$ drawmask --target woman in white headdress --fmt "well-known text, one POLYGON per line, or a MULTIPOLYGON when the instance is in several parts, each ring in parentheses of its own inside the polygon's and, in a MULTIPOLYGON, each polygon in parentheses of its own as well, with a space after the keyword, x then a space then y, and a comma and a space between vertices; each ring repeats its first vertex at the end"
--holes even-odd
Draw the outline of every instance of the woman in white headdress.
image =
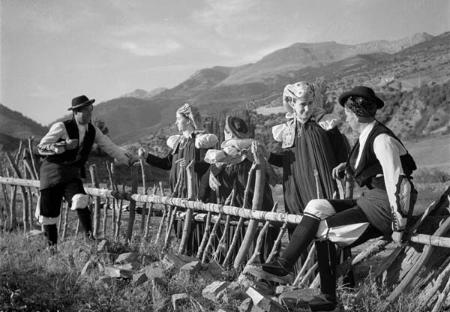
POLYGON ((334 167, 347 159, 349 148, 347 140, 339 131, 337 126, 340 122, 339 118, 332 114, 327 114, 323 107, 326 100, 325 92, 326 88, 325 82, 311 83, 302 81, 294 84, 289 84, 284 88, 283 97, 283 105, 287 111, 286 115, 287 121, 272 128, 273 137, 277 141, 282 143, 283 153, 270 153, 269 163, 283 168, 283 188, 285 204, 285 210, 290 213, 297 214, 302 213, 307 203, 318 196, 322 198, 332 198, 333 194, 337 189, 336 183, 333 179, 331 174, 334 167))
POLYGON ((201 116, 196 108, 187 103, 177 110, 176 115, 176 123, 179 133, 171 136, 167 139, 167 146, 172 150, 166 157, 160 157, 151 154, 141 147, 139 150, 139 156, 144 159, 150 165, 166 170, 170 170, 169 183, 172 190, 177 197, 187 197, 187 177, 185 167, 193 160, 193 181, 195 182, 194 189, 194 200, 205 200, 204 195, 199 190, 199 185, 202 178, 208 171, 209 165, 203 161, 206 151, 210 148, 215 147, 218 142, 216 135, 207 133, 201 128, 201 116))

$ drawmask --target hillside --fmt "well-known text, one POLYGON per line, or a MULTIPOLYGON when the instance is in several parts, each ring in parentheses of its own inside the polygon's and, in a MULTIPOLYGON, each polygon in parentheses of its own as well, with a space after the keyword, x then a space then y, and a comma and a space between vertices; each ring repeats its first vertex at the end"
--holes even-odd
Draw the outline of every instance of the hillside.
POLYGON ((21 112, 14 111, 5 106, 0 103, 0 133, 2 136, 2 141, 5 140, 4 142, 11 141, 10 137, 18 139, 26 139, 31 136, 33 136, 39 139, 47 132, 47 128, 41 125, 29 118, 20 113, 21 112))
POLYGON ((129 97, 141 99, 148 99, 157 95, 168 89, 165 88, 157 88, 150 91, 148 91, 141 89, 137 89, 129 93, 122 95, 121 98, 127 98, 129 97))
POLYGON ((237 67, 226 67, 218 66, 200 70, 178 85, 149 98, 120 98, 101 103, 95 106, 95 117, 105 121, 109 128, 111 137, 118 143, 123 144, 149 140, 149 135, 172 123, 176 109, 186 101, 198 107, 206 114, 222 111, 229 111, 245 107, 252 108, 281 105, 281 91, 285 84, 301 80, 314 80, 318 77, 322 77, 329 82, 330 100, 334 102, 341 91, 362 83, 374 87, 388 102, 388 107, 396 109, 382 114, 402 112, 396 117, 383 120, 386 122, 392 121, 405 137, 425 135, 437 130, 432 120, 440 116, 446 117, 445 100, 437 110, 437 114, 432 112, 413 90, 422 86, 426 88, 445 83, 450 78, 449 53, 450 47, 449 32, 436 36, 421 34, 395 41, 376 41, 355 45, 345 45, 333 42, 310 44, 298 43, 272 53, 263 58, 258 62, 237 67), (412 116, 416 110, 409 110, 407 101, 413 101, 415 108, 419 107, 421 113, 412 116), (398 123, 401 116, 406 120, 417 120, 404 127, 398 123), (231 83, 245 77, 241 83, 231 83), (412 114, 406 118, 405 114, 412 114))
POLYGON ((368 42, 354 45, 347 45, 334 42, 312 43, 297 43, 283 49, 278 50, 264 57, 256 63, 236 71, 221 83, 225 84, 239 84, 251 82, 259 82, 276 74, 308 67, 316 67, 342 60, 360 54, 385 53, 395 53, 401 50, 414 45, 431 39, 434 36, 424 33, 393 41, 388 41, 384 40, 368 42))
POLYGON ((0 151, 12 151, 17 149, 20 143, 19 144, 20 140, 19 139, 2 133, 0 133, 0 151))
MULTIPOLYGON (((434 37, 427 34, 418 34, 411 37, 393 41, 376 41, 353 45, 345 45, 334 42, 314 43, 296 43, 287 48, 276 51, 264 57, 256 63, 235 67, 228 67, 218 66, 200 70, 183 82, 171 89, 165 90, 151 97, 143 90, 137 90, 129 94, 134 98, 124 97, 97 104, 94 117, 104 120, 109 125, 111 137, 119 143, 130 143, 143 139, 153 131, 172 122, 175 110, 185 102, 192 103, 208 113, 225 110, 231 110, 245 106, 260 106, 269 104, 279 98, 280 91, 286 83, 302 79, 310 80, 322 76, 329 81, 338 81, 346 77, 350 78, 355 72, 375 67, 392 57, 391 53, 416 44, 431 41, 434 37)), ((341 89, 341 85, 337 82, 337 92, 341 89)))

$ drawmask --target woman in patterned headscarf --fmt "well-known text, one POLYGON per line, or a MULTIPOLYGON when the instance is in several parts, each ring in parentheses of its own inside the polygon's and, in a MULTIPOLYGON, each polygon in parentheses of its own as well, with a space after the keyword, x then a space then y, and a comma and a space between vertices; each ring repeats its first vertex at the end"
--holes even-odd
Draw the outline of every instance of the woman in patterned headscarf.
POLYGON ((272 131, 275 140, 282 143, 283 152, 278 154, 271 153, 268 162, 283 169, 283 188, 286 212, 294 214, 301 214, 309 201, 318 197, 325 198, 332 198, 333 194, 337 190, 337 186, 331 175, 332 169, 338 164, 346 160, 349 150, 347 141, 337 128, 339 121, 338 117, 331 114, 327 114, 323 108, 326 88, 324 83, 313 84, 302 81, 294 84, 290 84, 285 87, 283 94, 283 105, 287 111, 286 116, 287 122, 273 127, 272 131))
MULTIPOLYGON (((303 214, 305 207, 310 200, 318 198, 332 199, 334 192, 338 191, 336 183, 332 176, 332 171, 335 166, 346 160, 349 150, 349 145, 346 138, 341 134, 337 128, 339 121, 337 117, 331 114, 326 114, 324 108, 326 85, 322 82, 314 84, 302 81, 285 87, 283 94, 283 104, 287 112, 286 117, 288 122, 272 127, 274 139, 282 143, 283 152, 279 154, 270 153, 269 163, 283 168, 283 188, 286 213, 303 214)), ((327 242, 316 241, 316 248, 318 255, 326 254, 330 249, 335 249, 327 242)), ((302 230, 300 226, 289 228, 291 242, 295 241, 302 230)), ((284 250, 285 257, 297 259, 297 249, 291 247, 284 250)), ((263 269, 267 270, 273 263, 263 265, 263 269)), ((321 278, 329 276, 321 271, 321 278)), ((294 242, 288 246, 295 246, 294 242)), ((326 284, 321 282, 321 286, 326 284)))

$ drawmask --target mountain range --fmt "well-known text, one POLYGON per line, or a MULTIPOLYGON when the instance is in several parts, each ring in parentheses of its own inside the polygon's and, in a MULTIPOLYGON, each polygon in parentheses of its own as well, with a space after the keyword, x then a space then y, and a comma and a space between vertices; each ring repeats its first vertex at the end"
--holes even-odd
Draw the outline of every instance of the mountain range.
MULTIPOLYGON (((424 33, 394 41, 374 41, 353 45, 332 42, 312 43, 297 43, 269 54, 255 63, 234 67, 217 66, 200 70, 178 85, 173 88, 148 91, 138 89, 121 97, 95 105, 95 117, 105 122, 109 129, 111 138, 120 144, 128 144, 151 139, 169 127, 174 120, 174 113, 183 103, 188 102, 198 107, 205 113, 214 113, 220 111, 228 111, 246 107, 252 109, 264 106, 280 106, 282 89, 288 83, 303 80, 313 81, 320 76, 329 83, 330 100, 335 101, 339 93, 356 85, 361 84, 372 86, 394 109, 383 113, 388 123, 392 121, 405 136, 417 136, 417 130, 413 121, 417 119, 421 126, 420 131, 430 133, 439 128, 448 127, 443 118, 450 116, 448 98, 438 109, 440 116, 428 111, 426 103, 419 99, 417 88, 423 86, 441 86, 450 79, 450 31, 440 35, 434 36, 424 33), (405 123, 399 119, 417 112, 407 119, 412 126, 402 127, 405 123), (426 131, 427 125, 431 124, 438 116, 440 121, 426 131)), ((1 122, 0 133, 16 136, 5 130, 1 122)))
POLYGON ((22 139, 26 139, 30 137, 34 137, 37 141, 45 134, 48 128, 43 126, 29 118, 25 116, 21 113, 10 109, 4 105, 0 104, 0 151, 2 148, 10 150, 14 149, 18 147, 18 142, 22 139))

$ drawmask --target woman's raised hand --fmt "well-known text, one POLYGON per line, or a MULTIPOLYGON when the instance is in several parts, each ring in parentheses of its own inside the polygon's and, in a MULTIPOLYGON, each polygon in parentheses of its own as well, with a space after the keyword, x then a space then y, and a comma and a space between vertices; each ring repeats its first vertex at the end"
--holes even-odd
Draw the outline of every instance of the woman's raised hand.
POLYGON ((146 159, 148 156, 148 152, 145 148, 141 147, 138 150, 138 155, 139 159, 146 160, 146 159))

